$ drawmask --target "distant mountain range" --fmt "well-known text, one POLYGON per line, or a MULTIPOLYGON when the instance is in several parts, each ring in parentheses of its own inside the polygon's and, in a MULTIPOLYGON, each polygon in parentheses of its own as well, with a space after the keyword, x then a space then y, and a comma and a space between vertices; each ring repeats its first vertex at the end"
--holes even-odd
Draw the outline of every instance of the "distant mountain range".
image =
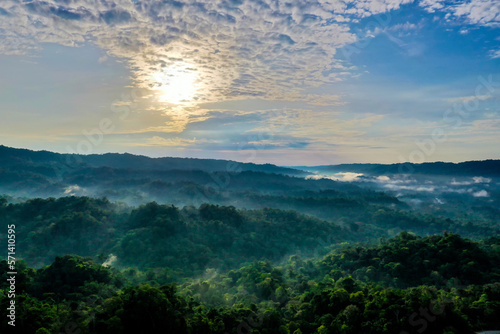
POLYGON ((397 199, 367 190, 363 190, 352 184, 325 179, 305 179, 309 172, 267 164, 262 165, 222 160, 178 158, 152 158, 127 154, 78 155, 10 148, 0 145, 0 196, 5 195, 24 198, 78 196, 106 197, 114 201, 124 201, 135 206, 150 201, 180 205, 199 205, 203 203, 212 203, 226 205, 239 205, 252 208, 264 206, 277 201, 287 208, 293 208, 306 197, 313 201, 319 201, 312 197, 338 198, 355 197, 367 202, 385 203, 383 205, 402 205, 397 199), (290 197, 299 198, 298 202, 292 205, 282 199, 290 197))
POLYGON ((154 201, 160 203, 173 204, 180 207, 208 203, 220 205, 232 205, 239 208, 256 209, 271 207, 286 210, 293 210, 325 219, 337 219, 343 221, 360 210, 366 213, 370 205, 370 213, 357 219, 364 222, 377 212, 380 207, 405 210, 415 201, 430 208, 439 197, 438 203, 455 203, 459 207, 491 219, 498 216, 497 208, 500 198, 497 182, 492 180, 500 173, 500 160, 473 161, 455 164, 451 163, 399 164, 388 165, 378 164, 349 164, 326 166, 290 168, 267 164, 263 165, 222 160, 178 158, 152 158, 129 154, 77 155, 19 149, 0 146, 0 197, 12 197, 8 201, 37 197, 41 198, 75 196, 103 197, 135 206, 154 201), (332 178, 322 176, 341 172, 363 173, 366 177, 350 182, 336 181, 332 178), (376 176, 388 174, 391 183, 377 182, 376 176), (475 180, 469 180, 470 176, 484 176, 476 185, 475 180), (412 174, 411 178, 395 174, 412 174), (320 175, 311 175, 312 171, 320 175))
POLYGON ((297 176, 306 175, 309 173, 300 170, 268 164, 243 163, 227 160, 184 158, 169 157, 153 158, 139 155, 111 153, 103 154, 82 155, 72 154, 62 154, 46 151, 36 151, 25 149, 18 149, 0 145, 0 168, 22 165, 27 165, 44 166, 58 164, 56 165, 87 167, 106 167, 126 169, 155 170, 198 170, 207 172, 222 171, 234 172, 235 171, 249 171, 271 173, 297 176))
POLYGON ((439 175, 462 176, 500 176, 500 160, 486 160, 482 161, 470 161, 458 163, 440 162, 433 162, 417 164, 411 163, 389 164, 373 164, 369 163, 328 165, 308 167, 304 166, 296 166, 290 168, 293 168, 312 172, 325 173, 335 173, 346 172, 361 173, 369 175, 400 174, 418 174, 439 175))
POLYGON ((297 166, 283 167, 270 164, 263 164, 245 163, 228 160, 169 157, 155 158, 140 155, 112 153, 84 155, 55 153, 48 151, 37 151, 7 147, 0 144, 0 168, 20 166, 45 167, 78 166, 78 168, 87 167, 106 167, 123 169, 164 171, 171 170, 185 170, 192 171, 197 170, 207 172, 221 172, 248 171, 281 174, 292 176, 306 176, 312 172, 323 173, 335 173, 346 172, 361 173, 371 175, 396 174, 466 175, 500 176, 500 160, 468 161, 459 163, 439 162, 434 162, 418 164, 411 163, 383 164, 364 163, 312 166, 297 166))
POLYGON ((298 166, 282 167, 271 164, 263 164, 245 163, 228 160, 169 157, 155 158, 140 155, 112 153, 84 155, 55 153, 48 151, 37 151, 7 147, 0 144, 0 168, 10 168, 18 166, 37 168, 54 168, 63 169, 69 166, 81 168, 86 167, 106 167, 123 169, 164 171, 171 170, 185 170, 192 171, 197 170, 207 172, 235 172, 248 171, 281 174, 292 176, 306 176, 312 172, 319 173, 335 173, 346 172, 361 173, 369 175, 398 174, 463 175, 500 176, 500 160, 468 161, 459 163, 439 162, 434 162, 418 164, 411 163, 385 164, 361 163, 332 165, 310 166, 298 166))

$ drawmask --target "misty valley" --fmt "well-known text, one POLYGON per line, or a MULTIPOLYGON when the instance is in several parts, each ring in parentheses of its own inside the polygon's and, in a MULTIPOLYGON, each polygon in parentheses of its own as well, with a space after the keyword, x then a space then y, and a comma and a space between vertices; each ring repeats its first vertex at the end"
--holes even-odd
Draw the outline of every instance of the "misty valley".
MULTIPOLYGON (((3 256, 0 303, 4 310, 15 308, 15 326, 18 333, 400 333, 471 333, 499 329, 500 299, 500 160, 473 161, 459 164, 444 163, 383 165, 366 164, 307 167, 282 167, 221 160, 162 158, 117 154, 79 156, 18 149, 0 146, 0 217, 7 228, 0 231, 1 239, 6 241, 15 233, 16 280, 14 291, 10 282, 10 258, 3 256)), ((12 323, 2 322, 1 333, 8 333, 12 323)))
POLYGON ((500 334, 500 0, 0 0, 0 282, 1 334, 500 334))

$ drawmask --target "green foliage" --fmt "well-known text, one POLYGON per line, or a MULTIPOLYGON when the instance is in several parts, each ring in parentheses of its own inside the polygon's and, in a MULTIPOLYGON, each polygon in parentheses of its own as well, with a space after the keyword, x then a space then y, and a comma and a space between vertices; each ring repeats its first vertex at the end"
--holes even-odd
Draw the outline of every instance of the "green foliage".
MULTIPOLYGON (((264 200, 282 209, 268 208, 244 210, 231 206, 209 204, 180 208, 153 202, 132 209, 106 200, 83 197, 35 199, 17 203, 0 201, 0 215, 6 223, 16 225, 16 250, 23 259, 16 262, 17 325, 20 333, 59 333, 77 329, 81 334, 116 333, 284 333, 421 333, 471 333, 497 327, 500 309, 500 239, 494 234, 486 239, 475 241, 450 232, 424 236, 415 233, 427 234, 457 224, 451 220, 422 216, 385 207, 371 206, 366 199, 354 198, 332 191, 298 191, 290 196, 246 195, 256 201, 264 200), (320 210, 333 219, 325 220, 302 214, 290 208, 313 212, 320 210), (394 231, 408 227, 408 231, 387 239, 387 229, 394 231)), ((0 308, 8 308, 7 261, 0 261, 0 308)), ((0 332, 9 332, 3 321, 0 332)), ((371 194, 382 202, 390 199, 371 194)), ((100 170, 105 176, 113 170, 100 170)))
POLYGON ((169 333, 177 333, 181 334, 187 332, 187 326, 184 318, 182 302, 175 295, 175 289, 170 286, 164 286, 159 288, 146 285, 142 285, 137 287, 130 287, 125 289, 118 295, 104 301, 102 310, 97 313, 96 320, 95 333, 160 333, 164 332, 169 333))
POLYGON ((120 286, 121 284, 120 278, 114 277, 112 270, 95 263, 89 258, 83 258, 79 256, 69 255, 61 257, 56 257, 54 263, 37 271, 31 290, 35 296, 43 298, 49 298, 54 295, 57 299, 74 298, 78 298, 72 295, 81 293, 86 283, 120 286))
MULTIPOLYGON (((360 280, 332 271, 325 272, 325 266, 330 266, 334 258, 336 266, 354 268, 362 262, 357 255, 355 263, 350 255, 354 248, 357 254, 371 254, 376 250, 381 263, 392 263, 396 259, 405 261, 412 243, 418 242, 423 256, 432 248, 452 265, 467 265, 473 250, 478 252, 480 244, 449 234, 424 238, 402 234, 376 247, 359 246, 334 251, 321 260, 304 260, 295 254, 279 267, 268 261, 257 261, 227 272, 206 271, 206 279, 188 280, 178 288, 173 284, 158 284, 154 279, 159 272, 144 272, 129 268, 119 273, 96 263, 90 259, 73 256, 58 257, 50 266, 37 270, 25 267, 22 272, 26 292, 17 298, 18 307, 16 328, 22 333, 58 333, 70 328, 84 334, 113 333, 239 333, 243 332, 266 333, 365 333, 374 334, 407 332, 418 333, 425 331, 432 333, 469 333, 498 326, 497 316, 500 312, 500 282, 439 288, 422 284, 402 289, 390 287, 391 282, 375 284, 370 280, 360 280), (122 277, 130 277, 132 271, 136 280, 149 281, 153 284, 137 284, 129 280, 128 286, 121 287, 115 284, 122 277), (465 258, 455 257, 455 253, 448 254, 453 249, 465 258)), ((9 300, 5 294, 7 287, 3 287, 0 296, 0 307, 6 307, 9 300)), ((476 254, 488 258, 496 255, 484 250, 476 254)), ((8 330, 5 321, 0 329, 4 332, 8 330)), ((487 245, 493 246, 493 240, 488 240, 487 245)))
POLYGON ((450 233, 438 236, 421 237, 404 232, 389 241, 374 247, 367 247, 355 246, 333 252, 322 261, 322 268, 326 273, 335 270, 351 274, 361 280, 383 282, 395 287, 406 287, 427 284, 441 287, 452 285, 482 284, 495 281, 500 273, 500 267, 492 267, 492 262, 498 261, 498 254, 492 252, 488 254, 479 244, 450 233))

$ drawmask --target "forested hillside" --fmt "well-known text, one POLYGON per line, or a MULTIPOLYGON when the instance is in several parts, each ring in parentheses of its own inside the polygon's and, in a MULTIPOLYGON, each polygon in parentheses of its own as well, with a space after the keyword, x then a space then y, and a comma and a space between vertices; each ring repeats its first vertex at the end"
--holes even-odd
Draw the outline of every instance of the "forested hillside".
MULTIPOLYGON (((217 161, 159 160, 128 155, 88 156, 82 162, 60 165, 64 156, 48 152, 21 151, 0 147, 0 217, 5 226, 15 226, 16 254, 16 332, 29 334, 58 333, 96 334, 101 333, 281 333, 285 334, 316 333, 468 333, 499 328, 497 316, 500 312, 500 206, 498 178, 457 174, 452 177, 439 174, 454 166, 437 164, 436 174, 361 175, 350 181, 331 175, 303 175, 280 167, 241 164, 238 170, 223 170, 229 162, 217 161)), ((7 262, 1 261, 0 306, 6 309, 11 298, 7 262)), ((0 239, 6 242, 8 229, 1 229, 0 239)), ((2 321, 1 333, 11 329, 2 321)))
POLYGON ((280 167, 270 164, 241 163, 236 161, 209 159, 179 158, 171 157, 153 158, 125 153, 125 154, 112 153, 83 155, 84 154, 62 154, 46 151, 34 151, 26 149, 18 149, 0 145, 0 162, 2 166, 13 166, 51 169, 56 173, 66 173, 67 171, 80 166, 97 167, 105 167, 129 169, 152 170, 201 170, 209 172, 218 171, 225 171, 229 172, 242 171, 257 171, 271 173, 278 173, 292 175, 304 175, 307 173, 295 169, 280 167))
MULTIPOLYGON (((120 266, 137 266, 141 268, 167 267, 181 277, 197 275, 207 268, 234 268, 247 261, 264 260, 280 261, 288 254, 303 254, 307 256, 344 242, 372 242, 403 230, 412 231, 421 235, 438 234, 448 231, 469 235, 478 239, 498 234, 498 227, 494 225, 476 225, 418 215, 409 212, 369 205, 362 201, 334 198, 260 198, 268 207, 256 210, 239 210, 234 207, 204 204, 197 208, 190 206, 180 208, 170 205, 161 205, 154 202, 142 205, 135 209, 103 199, 94 199, 86 197, 65 197, 57 199, 34 199, 15 204, 2 200, 0 207, 0 214, 7 225, 16 224, 18 253, 30 265, 38 267, 49 263, 57 256, 68 254, 93 256, 114 254, 120 266), (273 209, 281 205, 293 207, 297 205, 312 213, 323 212, 317 216, 330 217, 326 220, 288 210, 273 209)), ((5 239, 7 231, 1 231, 0 236, 5 239)))

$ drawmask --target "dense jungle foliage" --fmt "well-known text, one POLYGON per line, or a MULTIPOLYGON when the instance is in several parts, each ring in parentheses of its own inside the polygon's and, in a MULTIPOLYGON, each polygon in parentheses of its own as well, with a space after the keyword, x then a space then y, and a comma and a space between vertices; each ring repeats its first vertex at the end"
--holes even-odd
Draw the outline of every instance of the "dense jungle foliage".
MULTIPOLYGON (((395 209, 379 208, 365 223, 345 217, 338 223, 280 209, 239 210, 233 207, 208 204, 180 209, 171 205, 161 205, 154 202, 134 208, 100 199, 81 197, 67 197, 56 199, 34 199, 11 204, 12 198, 1 200, 0 213, 6 223, 16 225, 17 247, 23 260, 17 262, 16 295, 16 333, 341 333, 469 333, 498 327, 500 308, 500 237, 487 237, 492 227, 476 228, 476 241, 445 230, 473 228, 447 219, 434 219, 395 209), (392 238, 382 231, 395 226, 393 220, 406 224, 405 228, 416 232, 400 232, 392 238)), ((4 310, 9 306, 7 262, 2 260, 0 305, 4 310)), ((1 333, 12 329, 3 321, 1 333)))
POLYGON ((9 317, 0 323, 0 333, 52 334, 143 333, 219 333, 224 334, 269 333, 436 334, 469 333, 500 329, 500 181, 496 178, 498 161, 490 161, 449 164, 440 163, 413 165, 414 173, 400 174, 398 165, 319 166, 306 172, 297 169, 214 160, 168 158, 154 159, 126 154, 80 156, 12 149, 0 146, 0 195, 1 242, 7 246, 8 226, 15 226, 16 285, 13 293, 7 252, 2 253, 0 261, 0 307, 9 315, 12 299, 15 303, 15 327, 8 325, 9 317), (344 171, 360 173, 353 181, 340 182, 344 171))

